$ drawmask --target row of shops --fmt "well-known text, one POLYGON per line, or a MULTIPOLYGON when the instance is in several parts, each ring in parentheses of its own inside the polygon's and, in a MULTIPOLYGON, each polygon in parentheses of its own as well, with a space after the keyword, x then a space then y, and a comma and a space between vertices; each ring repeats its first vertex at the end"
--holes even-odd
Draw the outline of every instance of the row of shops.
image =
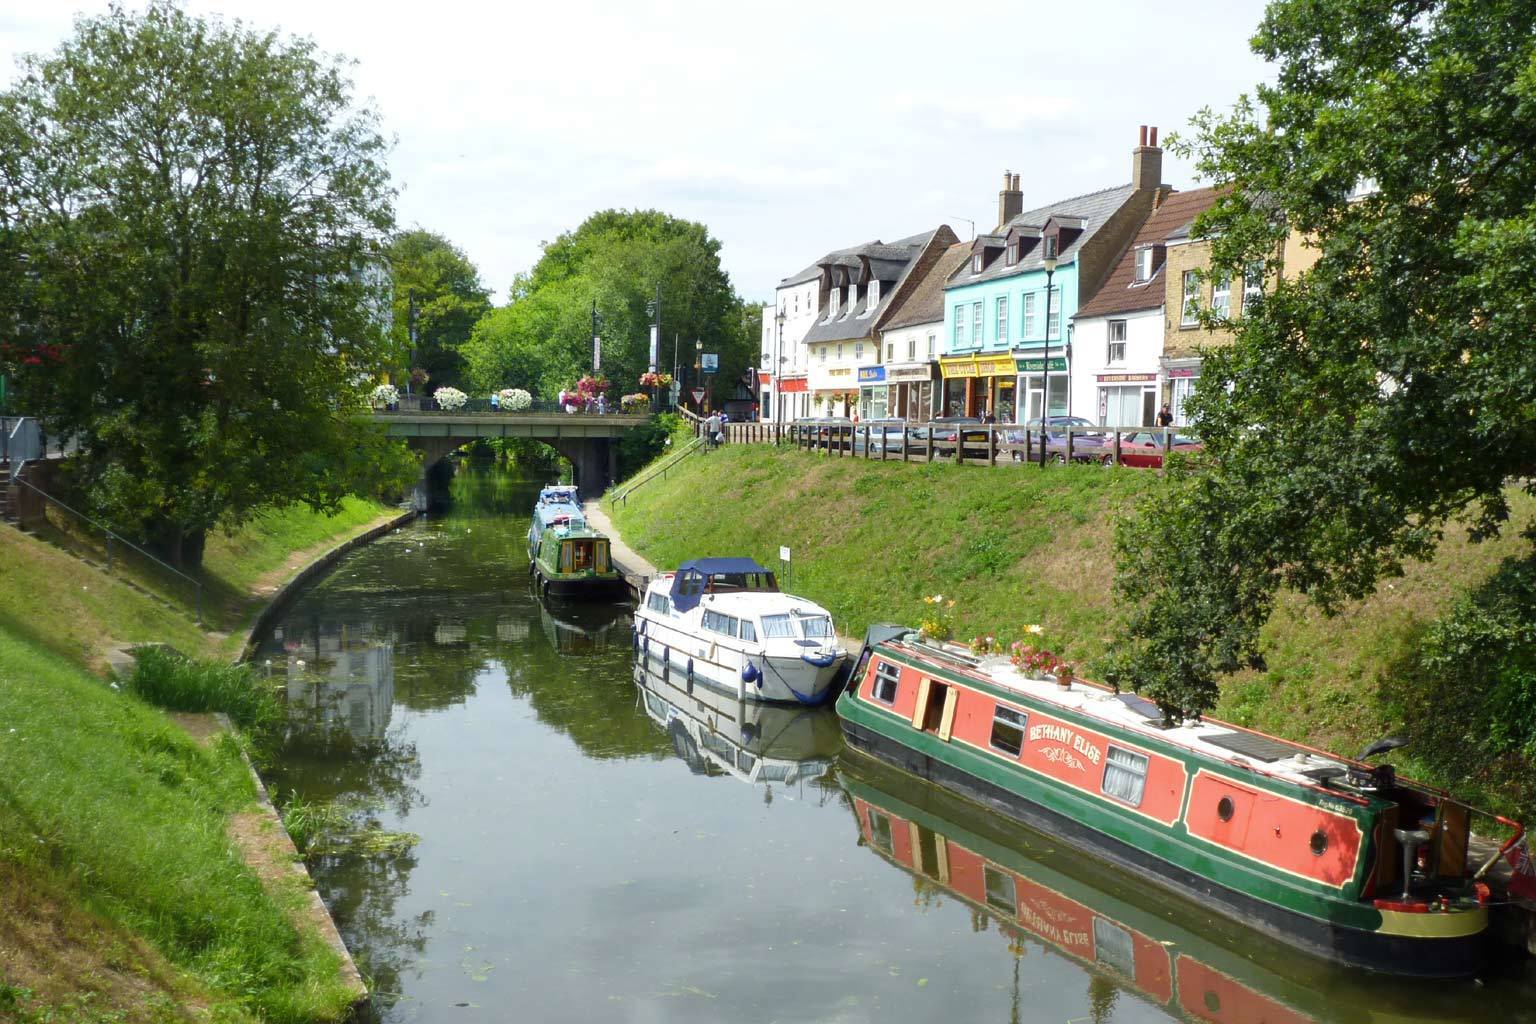
POLYGON ((1040 417, 1045 407, 1051 416, 1072 415, 1110 426, 1152 425, 1159 407, 1166 403, 1179 412, 1196 379, 1199 366, 1160 368, 1148 371, 1099 373, 1074 379, 1066 356, 1003 356, 944 357, 932 363, 837 367, 826 373, 786 378, 782 383, 787 418, 832 417, 923 422, 941 416, 993 417, 1000 423, 1022 422, 1040 417))

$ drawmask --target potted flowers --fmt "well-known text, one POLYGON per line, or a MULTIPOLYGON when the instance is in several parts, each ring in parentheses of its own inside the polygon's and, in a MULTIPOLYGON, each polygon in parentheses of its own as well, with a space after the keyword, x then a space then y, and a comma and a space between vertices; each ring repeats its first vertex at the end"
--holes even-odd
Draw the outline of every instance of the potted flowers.
POLYGON ((524 411, 530 408, 532 404, 532 397, 529 391, 519 388, 506 388, 499 392, 500 406, 502 410, 514 412, 524 411))
POLYGON ((640 375, 638 381, 641 388, 650 388, 669 387, 673 381, 673 377, 670 373, 660 372, 645 372, 640 375))
POLYGON ((466 404, 468 397, 466 393, 454 387, 440 387, 434 391, 433 398, 439 408, 446 411, 454 411, 460 409, 466 404))
POLYGON ((621 400, 621 409, 626 412, 642 414, 648 409, 649 399, 646 394, 637 392, 632 394, 622 395, 621 400))
POLYGON ((398 387, 392 384, 387 383, 376 386, 371 393, 370 400, 372 406, 376 408, 394 409, 398 404, 400 395, 398 387))
POLYGON ((953 635, 953 610, 956 603, 952 598, 946 602, 941 593, 930 597, 925 595, 922 600, 928 607, 919 626, 920 635, 925 639, 941 641, 950 639, 953 635))
POLYGON ((1015 667, 1029 678, 1041 680, 1053 675, 1061 688, 1069 688, 1075 674, 1074 667, 1051 651, 1043 627, 1037 624, 1025 626, 1023 631, 1025 638, 1011 644, 1010 659, 1015 667))

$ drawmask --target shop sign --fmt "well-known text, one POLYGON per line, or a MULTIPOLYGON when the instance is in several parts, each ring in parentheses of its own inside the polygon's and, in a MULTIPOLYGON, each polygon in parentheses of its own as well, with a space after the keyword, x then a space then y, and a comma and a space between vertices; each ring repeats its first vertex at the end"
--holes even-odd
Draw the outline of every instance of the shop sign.
POLYGON ((780 381, 779 391, 782 393, 804 393, 808 391, 808 383, 807 378, 801 377, 800 378, 784 379, 780 381))
POLYGON ((1167 375, 1170 379, 1193 378, 1199 376, 1199 368, 1193 367, 1185 367, 1183 368, 1175 368, 1167 370, 1167 375))
POLYGON ((941 359, 941 374, 946 378, 969 378, 1003 376, 1012 376, 1015 372, 1015 362, 1011 357, 989 358, 963 358, 941 359))
MULTIPOLYGON (((1022 373, 1041 373, 1047 370, 1047 360, 1041 356, 1033 358, 1020 358, 1016 360, 1017 372, 1022 373)), ((1067 372, 1066 358, 1053 356, 1048 359, 1048 368, 1050 372, 1067 372)))
POLYGON ((861 384, 883 382, 887 379, 885 366, 862 367, 858 368, 857 378, 861 384))
POLYGON ((766 387, 772 384, 771 374, 767 372, 758 372, 758 380, 760 385, 766 387))
POLYGON ((893 382, 929 381, 932 377, 931 366, 926 364, 921 366, 911 367, 886 367, 886 381, 893 382))
POLYGON ((1118 373, 1114 374, 1097 374, 1097 381, 1102 384, 1111 383, 1122 383, 1155 382, 1157 378, 1157 373, 1118 373))
POLYGON ((827 376, 834 377, 849 376, 851 373, 851 368, 847 367, 835 367, 825 371, 827 376))

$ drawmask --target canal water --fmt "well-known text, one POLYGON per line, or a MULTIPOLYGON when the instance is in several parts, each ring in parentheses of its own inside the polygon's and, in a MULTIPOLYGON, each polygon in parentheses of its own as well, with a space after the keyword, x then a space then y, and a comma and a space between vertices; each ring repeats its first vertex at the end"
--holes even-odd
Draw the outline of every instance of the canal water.
POLYGON ((319 890, 376 993, 369 1017, 388 1022, 563 1021, 797 1022, 1018 1021, 1069 1022, 1536 1021, 1536 990, 1513 970, 1475 982, 1429 985, 1375 980, 1321 966, 1057 846, 1047 837, 1002 824, 959 799, 844 754, 832 711, 756 707, 694 698, 665 679, 635 674, 627 608, 545 605, 529 590, 522 536, 538 483, 465 466, 452 483, 452 508, 356 550, 296 600, 260 644, 256 664, 286 686, 294 733, 267 782, 281 797, 338 807, 347 830, 395 840, 333 845, 310 862, 319 890))

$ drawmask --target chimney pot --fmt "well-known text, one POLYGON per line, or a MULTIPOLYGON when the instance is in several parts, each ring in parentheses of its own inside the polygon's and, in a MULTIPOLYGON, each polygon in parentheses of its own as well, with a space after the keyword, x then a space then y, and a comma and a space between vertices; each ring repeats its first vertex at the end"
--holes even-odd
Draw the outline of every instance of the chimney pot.
POLYGON ((1153 125, 1150 129, 1150 140, 1149 145, 1156 148, 1158 144, 1158 127, 1153 125))
POLYGON ((1148 126, 1144 124, 1139 127, 1139 146, 1145 147, 1148 143, 1148 126))
POLYGON ((1011 176, 1011 172, 1005 169, 1003 176, 1003 189, 1006 190, 1010 188, 1011 176))
POLYGON ((1020 191, 1020 174, 1012 174, 1011 189, 1014 191, 1020 191))

